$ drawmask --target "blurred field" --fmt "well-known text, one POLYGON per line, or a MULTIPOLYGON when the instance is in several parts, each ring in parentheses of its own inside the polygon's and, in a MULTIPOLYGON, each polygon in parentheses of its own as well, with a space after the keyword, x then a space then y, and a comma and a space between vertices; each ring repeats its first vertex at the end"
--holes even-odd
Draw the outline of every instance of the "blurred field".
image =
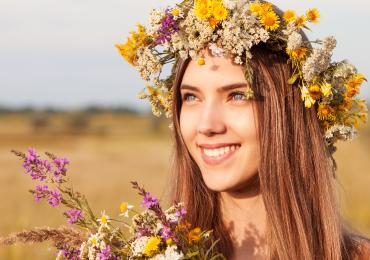
MULTIPOLYGON (((167 126, 168 122, 164 121, 159 125, 155 125, 151 117, 119 113, 87 114, 72 113, 66 114, 52 113, 47 115, 21 114, 0 115, 0 209, 1 215, 0 236, 24 229, 40 226, 56 227, 65 223, 62 212, 51 207, 44 202, 34 203, 31 194, 27 191, 35 185, 29 177, 23 173, 20 161, 9 151, 13 149, 24 151, 31 145, 39 152, 49 151, 60 156, 67 156, 70 160, 69 175, 78 191, 86 195, 92 207, 97 215, 104 208, 110 217, 118 213, 118 206, 121 201, 129 201, 138 207, 140 199, 131 188, 130 181, 135 180, 163 200, 166 195, 166 183, 169 173, 168 169, 171 152, 171 137, 167 126)), ((370 128, 369 124, 360 131, 360 137, 351 142, 339 144, 336 156, 338 167, 339 189, 341 195, 344 214, 354 227, 370 236, 370 128)), ((45 250, 47 244, 42 245, 20 245, 0 248, 0 259, 31 259, 53 259, 55 255, 54 249, 45 250)))

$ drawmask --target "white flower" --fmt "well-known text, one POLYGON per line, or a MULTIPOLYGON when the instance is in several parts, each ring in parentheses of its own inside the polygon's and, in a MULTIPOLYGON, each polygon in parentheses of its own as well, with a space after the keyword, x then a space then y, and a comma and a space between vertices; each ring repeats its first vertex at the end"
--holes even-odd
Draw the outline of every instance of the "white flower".
POLYGON ((149 259, 154 260, 180 260, 184 258, 184 256, 182 252, 178 252, 177 250, 177 246, 175 245, 173 246, 167 247, 165 252, 164 254, 160 254, 155 256, 149 259))
POLYGON ((288 38, 287 49, 290 50, 295 50, 301 47, 302 43, 302 36, 301 34, 297 32, 293 32, 288 38))
POLYGON ((132 256, 141 256, 149 239, 150 238, 146 236, 142 236, 142 237, 136 239, 131 245, 131 252, 132 256))
POLYGON ((335 124, 327 130, 325 134, 325 140, 326 138, 327 142, 332 143, 336 142, 336 140, 341 140, 346 141, 354 139, 358 134, 357 130, 355 129, 353 125, 350 126, 335 124))
POLYGON ((212 55, 216 57, 223 57, 224 55, 224 51, 223 49, 218 47, 215 43, 210 43, 208 47, 211 51, 212 55))
POLYGON ((234 9, 243 7, 247 2, 248 4, 248 0, 223 0, 223 4, 227 9, 232 10, 234 9))
POLYGON ((92 245, 95 246, 98 242, 98 238, 97 234, 92 234, 89 238, 88 242, 92 245))
POLYGON ((302 67, 303 76, 306 81, 310 81, 314 80, 314 78, 329 67, 333 50, 334 49, 336 45, 336 41, 334 37, 328 37, 324 39, 322 48, 315 49, 314 48, 312 53, 308 59, 307 57, 307 59, 302 67))
POLYGON ((121 214, 118 215, 121 216, 129 217, 128 213, 130 209, 132 209, 134 206, 126 202, 122 202, 120 205, 120 210, 121 214))
POLYGON ((109 216, 105 214, 105 211, 103 211, 102 210, 101 217, 96 220, 100 223, 101 226, 105 226, 105 227, 109 228, 108 224, 110 221, 110 220, 109 216))

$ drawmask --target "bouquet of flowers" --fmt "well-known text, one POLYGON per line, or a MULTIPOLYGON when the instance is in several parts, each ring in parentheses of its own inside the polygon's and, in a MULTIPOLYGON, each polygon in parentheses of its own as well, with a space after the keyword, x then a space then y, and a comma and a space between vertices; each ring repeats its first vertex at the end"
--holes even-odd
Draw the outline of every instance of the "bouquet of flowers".
POLYGON ((144 198, 140 206, 145 209, 141 212, 135 211, 132 205, 127 202, 122 202, 120 207, 119 219, 114 219, 110 217, 103 211, 99 217, 95 216, 86 199, 82 194, 74 190, 70 184, 67 174, 68 159, 56 156, 50 153, 46 152, 47 159, 42 159, 33 148, 29 148, 27 154, 16 151, 11 151, 23 161, 23 166, 26 172, 31 178, 40 183, 31 191, 35 201, 45 200, 53 207, 65 206, 64 214, 69 224, 80 228, 62 227, 56 229, 48 228, 38 228, 17 233, 4 238, 0 238, 0 245, 10 245, 16 242, 30 243, 41 242, 48 240, 52 241, 57 251, 57 259, 156 259, 226 259, 223 255, 216 252, 215 247, 218 241, 213 239, 212 230, 204 231, 199 227, 192 227, 186 217, 187 213, 183 203, 176 202, 166 210, 162 209, 158 200, 136 182, 132 182, 133 187, 144 198), (133 213, 130 222, 130 213, 133 213))

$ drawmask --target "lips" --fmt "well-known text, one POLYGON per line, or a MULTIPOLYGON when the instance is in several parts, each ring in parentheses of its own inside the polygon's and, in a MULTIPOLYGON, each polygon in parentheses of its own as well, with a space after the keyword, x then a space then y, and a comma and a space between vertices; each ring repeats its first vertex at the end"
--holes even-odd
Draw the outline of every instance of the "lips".
POLYGON ((220 143, 218 144, 202 144, 198 145, 201 150, 202 158, 204 162, 210 165, 215 165, 220 164, 228 159, 237 152, 241 145, 237 143, 220 143))

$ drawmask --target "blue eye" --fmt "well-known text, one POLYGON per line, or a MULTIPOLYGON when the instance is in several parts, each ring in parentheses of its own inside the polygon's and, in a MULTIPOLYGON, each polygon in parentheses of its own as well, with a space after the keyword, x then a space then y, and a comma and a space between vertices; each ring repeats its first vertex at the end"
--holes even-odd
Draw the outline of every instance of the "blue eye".
POLYGON ((236 92, 232 92, 230 96, 234 97, 235 100, 245 100, 246 98, 245 94, 243 92, 239 92, 240 91, 236 92))
POLYGON ((196 97, 194 97, 196 96, 190 93, 185 93, 183 96, 182 100, 185 101, 194 101, 196 97), (188 98, 191 97, 190 99, 188 98))

